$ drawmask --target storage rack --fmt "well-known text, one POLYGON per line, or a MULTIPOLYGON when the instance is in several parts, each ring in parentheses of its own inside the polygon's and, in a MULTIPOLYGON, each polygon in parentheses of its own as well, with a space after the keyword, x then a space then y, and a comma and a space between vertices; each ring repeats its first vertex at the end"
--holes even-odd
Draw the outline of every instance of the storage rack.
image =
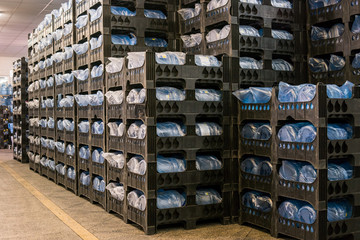
POLYGON ((10 143, 11 145, 11 135, 10 130, 8 126, 9 123, 12 123, 12 114, 8 106, 0 106, 0 118, 1 116, 0 125, 0 148, 3 149, 7 149, 9 145, 10 143))
POLYGON ((318 82, 325 82, 331 84, 342 84, 348 80, 358 85, 360 71, 352 66, 352 63, 355 57, 355 54, 359 53, 360 46, 359 35, 351 31, 355 18, 360 12, 359 4, 355 1, 340 1, 339 3, 317 9, 311 9, 307 6, 308 14, 307 22, 308 46, 309 46, 308 57, 313 57, 329 59, 330 54, 333 54, 344 57, 346 63, 343 69, 336 71, 332 71, 315 73, 308 70, 310 83, 311 82, 315 84, 318 82), (312 41, 311 36, 311 32, 312 26, 316 26, 328 28, 338 23, 344 24, 344 31, 341 36, 324 40, 320 40, 312 41))
MULTIPOLYGON (((195 123, 200 120, 217 120, 224 130, 224 133, 229 131, 229 117, 225 115, 223 108, 227 102, 199 102, 194 99, 195 88, 205 85, 214 86, 224 92, 229 91, 229 84, 223 81, 223 67, 196 67, 193 55, 186 55, 186 62, 184 66, 156 64, 154 52, 146 52, 145 61, 141 68, 129 69, 124 65, 123 72, 118 74, 118 82, 122 83, 122 88, 126 95, 134 88, 142 87, 146 89, 146 101, 142 104, 130 104, 126 103, 123 107, 123 120, 126 125, 126 130, 135 120, 141 120, 147 127, 146 139, 141 140, 125 137, 125 152, 127 161, 135 155, 142 155, 147 163, 147 173, 143 176, 126 171, 127 179, 123 180, 127 189, 127 193, 135 189, 140 190, 144 193, 147 200, 147 208, 144 212, 127 205, 127 220, 133 222, 142 227, 147 234, 154 234, 159 225, 174 223, 185 223, 185 228, 195 228, 197 220, 208 219, 219 219, 225 224, 230 222, 231 181, 230 172, 230 152, 228 148, 228 137, 224 134, 220 136, 203 137, 195 135, 195 123), (169 153, 183 153, 186 160, 187 171, 180 173, 156 173, 156 155, 169 153), (183 207, 172 209, 155 209, 156 192, 160 189, 175 189, 185 191, 187 204, 183 207), (168 120, 181 120, 186 127, 186 137, 167 137, 163 138, 156 135, 156 122, 168 120), (186 90, 186 100, 182 102, 166 101, 156 101, 156 87, 171 85, 170 81, 186 90), (209 205, 195 205, 196 188, 200 186, 214 186, 221 193, 223 200, 221 204, 209 205), (223 166, 221 170, 207 171, 197 171, 195 167, 196 157, 200 153, 214 154, 222 160, 223 166), (205 72, 214 74, 200 74, 205 72), (191 211, 192 217, 188 218, 191 211), (210 208, 214 210, 211 214, 210 208), (168 214, 168 218, 163 217, 168 214), (169 70, 172 74, 168 74, 169 70)), ((107 88, 111 87, 114 81, 108 82, 107 88)), ((109 80, 117 77, 107 76, 109 80)), ((121 151, 124 149, 111 149, 121 151)))
POLYGON ((275 225, 274 235, 278 236, 282 234, 288 236, 298 239, 331 239, 335 237, 342 239, 359 231, 355 224, 359 221, 359 189, 358 185, 359 179, 359 152, 356 147, 359 141, 358 128, 359 128, 358 115, 358 110, 351 106, 356 106, 360 100, 358 87, 353 88, 353 97, 350 99, 328 99, 326 91, 326 86, 322 84, 318 84, 316 94, 314 99, 308 102, 300 103, 280 103, 277 99, 277 89, 273 90, 273 109, 277 109, 272 119, 274 123, 273 128, 274 134, 272 148, 274 149, 273 154, 274 187, 275 193, 273 197, 274 210, 273 214, 275 225), (289 118, 295 121, 307 121, 314 125, 317 131, 316 139, 311 143, 293 143, 281 142, 276 135, 279 129, 289 118), (279 205, 285 198, 305 201, 312 205, 317 212, 316 221, 312 224, 307 224, 285 219, 279 216, 277 209, 279 205), (317 172, 317 177, 314 183, 303 183, 288 181, 280 179, 278 171, 284 159, 291 160, 296 160, 311 163, 317 172), (327 222, 327 200, 343 198, 349 199, 353 207, 353 214, 351 218, 342 221, 332 222, 327 222), (353 167, 353 176, 350 180, 334 181, 328 181, 328 160, 347 159, 353 167), (347 122, 353 127, 354 133, 352 138, 348 140, 328 140, 327 135, 327 123, 336 122, 347 122))
POLYGON ((13 108, 17 108, 17 111, 13 111, 13 126, 14 132, 13 143, 17 148, 17 152, 18 153, 14 152, 14 159, 22 163, 26 163, 29 161, 27 154, 29 148, 28 141, 28 112, 26 104, 27 98, 28 100, 28 95, 26 90, 28 86, 28 60, 24 57, 19 59, 13 63, 14 68, 13 71, 13 92, 19 93, 16 98, 13 98, 13 108))

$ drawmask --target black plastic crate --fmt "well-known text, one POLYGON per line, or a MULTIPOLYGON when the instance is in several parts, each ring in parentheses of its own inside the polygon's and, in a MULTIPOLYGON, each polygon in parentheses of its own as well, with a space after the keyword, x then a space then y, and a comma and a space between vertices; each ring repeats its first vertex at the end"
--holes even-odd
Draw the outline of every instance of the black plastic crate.
POLYGON ((328 118, 345 118, 351 116, 354 126, 360 126, 360 118, 359 120, 360 111, 356 107, 360 101, 359 95, 360 93, 360 87, 353 87, 353 97, 350 99, 331 99, 327 97, 326 85, 319 83, 316 88, 316 94, 313 100, 308 102, 295 103, 280 103, 278 99, 278 89, 274 88, 272 95, 276 97, 273 98, 274 109, 277 111, 273 115, 273 119, 275 123, 281 120, 287 120, 289 117, 298 121, 309 121, 316 127, 326 127, 328 118))
POLYGON ((35 162, 29 159, 29 169, 33 171, 35 171, 35 162))
POLYGON ((105 120, 105 100, 104 100, 102 105, 96 106, 91 106, 91 117, 93 118, 102 119, 100 120, 105 120))
MULTIPOLYGON (((187 136, 181 137, 158 137, 156 134, 156 127, 150 126, 147 123, 147 133, 145 139, 133 139, 126 136, 126 146, 127 152, 144 156, 157 153, 161 151, 174 151, 182 149, 201 149, 205 150, 214 149, 220 150, 227 146, 226 141, 224 138, 224 135, 220 136, 195 136, 195 128, 194 131, 194 135, 191 135, 191 128, 187 126, 187 136)), ((224 128, 224 133, 226 130, 224 128)))
POLYGON ((121 71, 117 73, 113 73, 111 74, 106 72, 106 89, 108 90, 111 88, 119 87, 123 87, 125 82, 124 79, 126 72, 125 66, 124 64, 122 71, 121 71))
MULTIPOLYGON (((358 153, 357 145, 360 144, 360 139, 355 135, 353 139, 343 140, 327 140, 327 128, 317 128, 317 135, 314 141, 311 143, 281 142, 277 136, 277 133, 280 127, 276 127, 275 137, 275 141, 273 146, 272 146, 274 154, 280 159, 289 159, 293 160, 306 161, 310 163, 317 169, 322 169, 326 168, 327 164, 327 159, 349 155, 358 153)), ((355 127, 354 132, 356 134, 358 130, 355 127)))
POLYGON ((90 136, 91 136, 90 133, 82 133, 78 131, 77 134, 77 140, 79 144, 89 145, 91 143, 90 136))
POLYGON ((76 195, 78 195, 78 186, 77 177, 76 175, 75 180, 71 179, 67 177, 66 178, 65 182, 66 188, 66 189, 71 191, 76 195))
MULTIPOLYGON (((239 26, 236 24, 231 24, 231 29, 229 34, 226 38, 216 41, 210 43, 206 42, 206 54, 208 55, 212 55, 216 56, 226 54, 229 56, 233 56, 235 57, 239 56, 239 26)), ((203 39, 204 42, 207 39, 203 39)))
POLYGON ((102 164, 95 162, 92 161, 91 164, 91 170, 92 174, 98 175, 104 177, 102 178, 106 179, 106 159, 103 164, 102 164))
MULTIPOLYGON (((77 30, 74 24, 72 30, 73 31, 68 34, 69 35, 63 36, 62 41, 62 48, 64 49, 65 47, 69 47, 73 45, 73 44, 77 42, 75 41, 76 37, 76 30, 77 30)), ((73 54, 75 54, 74 52, 73 54)))
POLYGON ((240 189, 238 190, 242 191, 244 189, 251 189, 263 192, 269 193, 271 194, 273 189, 272 186, 272 182, 273 178, 272 175, 268 176, 262 176, 244 172, 245 171, 240 170, 240 178, 239 185, 240 189))
POLYGON ((64 90, 64 84, 58 85, 57 86, 55 82, 55 94, 56 96, 60 94, 63 94, 64 90))
POLYGON ((55 92, 55 88, 53 87, 57 84, 55 84, 55 79, 54 81, 54 86, 52 87, 47 87, 46 90, 46 96, 49 97, 53 97, 55 92))
POLYGON ((54 61, 53 65, 54 63, 54 74, 59 74, 63 72, 63 62, 65 61, 60 61, 62 62, 56 63, 54 61))
POLYGON ((141 211, 131 206, 127 205, 127 220, 135 223, 142 228, 147 235, 155 234, 158 226, 162 225, 175 224, 184 224, 185 229, 192 229, 196 228, 197 222, 201 220, 215 219, 219 219, 222 224, 230 224, 230 218, 228 214, 229 209, 227 204, 231 205, 230 204, 230 192, 226 193, 223 193, 223 202, 219 204, 203 205, 195 205, 185 206, 180 208, 164 209, 156 209, 156 199, 147 199, 147 206, 145 211, 141 211))
POLYGON ((62 111, 64 113, 64 117, 67 118, 69 118, 75 120, 76 112, 75 112, 76 110, 74 105, 73 107, 63 108, 62 111))
POLYGON ((90 7, 89 2, 91 0, 84 0, 79 3, 72 6, 75 6, 75 10, 76 16, 79 16, 80 15, 89 9, 89 5, 90 7))
POLYGON ((56 179, 57 176, 56 171, 52 171, 52 170, 48 168, 47 171, 47 178, 50 180, 54 181, 56 184, 57 179, 56 181, 57 177, 56 179))
MULTIPOLYGON (((112 44, 111 41, 111 36, 109 35, 104 35, 104 42, 105 46, 111 46, 111 56, 114 57, 122 57, 126 56, 128 52, 142 52, 147 51, 160 52, 171 51, 175 51, 179 49, 179 43, 178 39, 173 38, 175 39, 168 38, 167 40, 168 46, 166 47, 154 47, 146 46, 145 41, 145 37, 139 38, 141 37, 137 37, 137 44, 135 45, 128 45, 112 44), (110 45, 106 43, 109 41, 110 45)), ((129 29, 128 32, 131 32, 131 29, 129 29)))
POLYGON ((46 70, 45 76, 48 77, 52 76, 54 73, 54 69, 52 64, 51 66, 47 67, 46 70))
POLYGON ((78 150, 78 147, 77 149, 76 147, 74 156, 66 155, 64 159, 64 164, 68 165, 66 166, 71 166, 75 168, 77 165, 77 159, 76 155, 75 155, 78 150))
POLYGON ((78 120, 81 119, 87 119, 89 116, 89 114, 91 110, 90 106, 86 106, 84 107, 77 105, 77 114, 78 120))
POLYGON ((107 132, 107 145, 108 149, 113 150, 124 151, 125 149, 125 145, 126 141, 125 136, 126 132, 122 137, 115 136, 111 136, 109 132, 109 128, 110 127, 106 126, 107 132))
POLYGON ((125 169, 126 168, 125 165, 123 169, 116 168, 111 166, 107 163, 106 165, 107 169, 106 174, 107 172, 107 180, 110 181, 117 181, 123 184, 126 184, 127 177, 127 173, 125 169))
POLYGON ((127 207, 125 202, 126 200, 121 201, 114 198, 113 198, 108 190, 105 191, 107 191, 106 196, 107 194, 107 211, 109 212, 113 212, 117 214, 123 218, 125 220, 126 213, 127 207))
MULTIPOLYGON (((108 104, 108 102, 106 102, 106 118, 107 120, 112 119, 120 119, 125 118, 126 115, 124 111, 125 109, 125 103, 123 102, 122 104, 112 105, 108 104)), ((110 136, 109 133, 108 136, 110 136)))
POLYGON ((317 169, 317 177, 314 183, 306 183, 290 181, 281 179, 278 173, 281 166, 280 164, 275 165, 273 171, 275 171, 274 177, 276 195, 278 196, 301 200, 306 201, 312 205, 315 209, 323 211, 327 209, 327 201, 332 198, 337 198, 346 197, 347 195, 356 193, 360 192, 360 186, 359 188, 360 179, 357 175, 359 171, 358 167, 354 167, 354 177, 350 179, 346 180, 336 181, 329 181, 327 178, 327 169, 317 169))
POLYGON ((104 83, 104 73, 102 76, 94 78, 91 78, 90 83, 90 90, 92 91, 101 90, 103 89, 105 84, 104 83))
MULTIPOLYGON (((208 151, 186 150, 178 150, 178 152, 184 152, 184 156, 186 160, 186 171, 175 173, 158 173, 156 165, 156 155, 154 156, 149 154, 146 159, 147 165, 147 170, 145 174, 141 175, 127 171, 127 185, 130 187, 142 190, 149 198, 154 195, 158 189, 165 189, 186 187, 186 195, 195 195, 197 185, 217 186, 221 184, 223 191, 230 191, 232 180, 230 172, 231 172, 231 158, 229 158, 229 152, 216 151, 212 152, 212 150, 208 151), (200 154, 209 153, 214 154, 219 157, 219 159, 222 163, 222 168, 217 170, 208 170, 200 171, 196 169, 196 158, 198 153, 200 154)), ((127 162, 136 155, 127 153, 127 157, 126 158, 127 162)))
MULTIPOLYGON (((284 236, 291 237, 297 239, 346 239, 345 236, 352 233, 356 233, 358 231, 358 227, 359 217, 356 217, 340 221, 328 222, 327 219, 327 211, 317 211, 316 221, 312 224, 307 224, 283 218, 279 214, 277 210, 281 202, 279 201, 275 203, 274 215, 275 229, 274 233, 275 237, 284 236)), ((359 210, 359 206, 355 206, 353 210, 354 214, 358 214, 359 210)))
POLYGON ((93 203, 95 202, 101 205, 105 210, 107 209, 106 204, 106 189, 105 192, 101 192, 94 189, 92 189, 92 193, 91 202, 93 203))
POLYGON ((56 18, 54 17, 53 25, 54 27, 54 31, 61 28, 63 24, 63 13, 58 17, 56 18))
MULTIPOLYGON (((232 73, 230 77, 233 84, 233 89, 245 88, 252 87, 272 87, 277 85, 281 81, 286 82, 291 84, 302 83, 304 82, 303 76, 303 72, 307 70, 307 63, 302 61, 296 61, 296 55, 293 63, 294 71, 276 71, 272 69, 272 60, 268 59, 263 61, 264 62, 263 69, 244 69, 239 66, 239 58, 234 57, 230 58, 229 71, 232 73)), ((269 58, 272 54, 269 54, 269 58)))
MULTIPOLYGON (((65 131, 65 139, 66 141, 75 143, 76 141, 76 132, 74 128, 74 131, 65 131)), ((75 124, 76 126, 76 123, 75 124)))
POLYGON ((240 119, 237 120, 239 121, 237 125, 238 129, 239 143, 238 141, 239 147, 238 147, 240 155, 252 155, 266 157, 272 158, 273 147, 272 145, 273 143, 273 137, 267 140, 262 140, 246 139, 241 137, 240 138, 242 129, 245 124, 245 122, 240 122, 240 119))
POLYGON ((308 18, 307 23, 312 25, 320 22, 324 22, 333 20, 338 18, 342 18, 345 22, 349 22, 347 21, 349 16, 350 18, 349 11, 350 6, 349 1, 341 1, 337 4, 334 4, 329 6, 316 9, 310 9, 308 5, 307 9, 308 7, 308 11, 307 18, 308 18))
MULTIPOLYGON (((81 184, 79 180, 78 185, 78 195, 81 196, 85 197, 90 201, 91 201, 92 195, 92 185, 86 186, 81 184)), ((80 173, 79 176, 76 177, 78 178, 80 177, 80 173)))
MULTIPOLYGON (((84 170, 85 170, 89 171, 91 167, 91 159, 86 159, 80 158, 78 155, 78 162, 77 164, 79 169, 84 170)), ((77 148, 80 149, 80 148, 81 147, 77 148)))
POLYGON ((67 174, 63 175, 59 174, 61 173, 56 172, 56 184, 64 186, 66 189, 66 177, 65 175, 67 174))
MULTIPOLYGON (((86 25, 87 26, 85 26, 80 29, 77 29, 76 27, 76 38, 77 42, 81 41, 88 38, 89 34, 89 26, 90 16, 88 22, 86 25)), ((88 0, 84 0, 86 1, 88 0)))
MULTIPOLYGON (((166 116, 176 115, 183 114, 190 118, 191 116, 200 115, 216 116, 217 115, 221 116, 224 112, 224 101, 209 101, 205 102, 201 101, 197 101, 195 98, 195 82, 201 82, 199 81, 185 81, 191 83, 184 88, 190 90, 186 90, 186 101, 161 101, 157 100, 156 95, 156 89, 146 89, 146 101, 142 104, 126 104, 126 115, 127 119, 140 119, 144 121, 147 117, 166 116)), ((222 90, 223 86, 222 82, 208 81, 202 81, 202 83, 215 84, 222 90)), ((127 96, 129 92, 128 88, 125 95, 127 96)))
POLYGON ((56 139, 55 138, 55 128, 50 129, 52 128, 47 128, 46 132, 48 132, 46 134, 48 138, 56 139))
POLYGON ((102 147, 100 148, 105 148, 105 130, 103 134, 91 134, 91 145, 93 146, 102 147))
POLYGON ((79 93, 86 92, 90 91, 90 75, 89 78, 83 81, 77 79, 77 92, 79 93))
POLYGON ((271 119, 273 112, 272 102, 271 98, 268 103, 258 104, 251 104, 243 103, 237 99, 238 103, 238 115, 239 123, 241 123, 246 120, 255 120, 266 121, 271 119))
POLYGON ((180 34, 183 35, 189 33, 190 33, 201 30, 204 24, 203 23, 203 19, 205 19, 204 14, 204 13, 206 10, 206 5, 205 3, 201 3, 201 11, 199 15, 189 19, 185 20, 180 16, 178 18, 180 21, 180 34))
POLYGON ((310 69, 308 70, 310 83, 316 84, 320 82, 325 82, 328 84, 334 84, 341 85, 345 83, 348 79, 350 79, 351 74, 350 67, 350 63, 349 57, 344 56, 346 57, 345 58, 346 63, 343 69, 336 71, 325 72, 315 73, 310 71, 310 69))
POLYGON ((45 69, 40 69, 38 70, 39 74, 40 75, 38 75, 40 79, 44 79, 46 76, 46 69, 44 68, 45 69))
POLYGON ((75 9, 76 5, 75 4, 75 0, 73 0, 72 3, 71 7, 67 10, 68 11, 63 12, 62 17, 62 26, 63 26, 67 23, 71 22, 74 23, 75 15, 75 11, 76 13, 75 9))
MULTIPOLYGON (((274 20, 285 23, 291 23, 295 22, 297 23, 305 12, 304 11, 307 3, 300 1, 292 1, 293 7, 292 9, 281 8, 273 7, 271 4, 270 0, 264 0, 262 4, 260 5, 239 2, 238 15, 241 18, 255 18, 257 17, 264 18, 264 20, 268 20, 269 24, 271 23, 271 20, 274 20)), ((266 28, 270 28, 272 25, 265 25, 266 28)))
MULTIPOLYGON (((309 40, 310 44, 310 50, 309 48, 310 53, 312 56, 328 54, 339 52, 343 52, 348 53, 349 51, 349 47, 353 48, 352 47, 355 45, 349 45, 351 40, 353 44, 357 43, 355 35, 357 35, 350 32, 349 29, 345 28, 344 33, 339 37, 323 40, 315 40, 315 41, 311 39, 309 40)), ((310 37, 310 32, 309 35, 310 37)))
POLYGON ((208 26, 224 22, 231 24, 232 23, 236 24, 238 23, 234 21, 232 17, 237 17, 239 6, 239 2, 235 0, 229 0, 224 6, 208 11, 207 12, 206 7, 201 10, 206 13, 205 14, 205 25, 208 26))
POLYGON ((47 157, 50 158, 55 159, 55 149, 53 150, 48 148, 46 154, 47 157))
POLYGON ((241 202, 240 206, 240 210, 239 221, 240 224, 249 223, 249 224, 257 226, 270 231, 272 230, 273 220, 272 216, 272 212, 264 212, 244 206, 241 202))
MULTIPOLYGON (((147 52, 145 58, 145 62, 143 66, 138 68, 132 69, 128 69, 125 78, 130 85, 135 84, 141 84, 144 88, 151 89, 155 88, 156 83, 158 79, 169 79, 167 80, 186 79, 188 82, 191 79, 199 79, 216 81, 223 81, 224 71, 222 67, 202 67, 196 66, 195 61, 194 55, 187 55, 185 65, 171 65, 157 64, 155 60, 155 52, 147 52)), ((191 86, 193 90, 196 86, 191 86)), ((191 81, 194 83, 196 81, 191 81)))
MULTIPOLYGON (((54 113, 54 108, 46 108, 46 116, 48 117, 52 117, 53 119, 55 114, 54 113)), ((55 106, 55 103, 54 104, 55 106)))
MULTIPOLYGON (((87 52, 80 55, 76 55, 76 63, 77 67, 83 66, 87 66, 89 63, 90 58, 89 51, 87 51, 87 52)), ((74 54, 76 54, 75 52, 74 54)), ((90 74, 89 75, 90 77, 90 74)))
POLYGON ((68 72, 75 69, 75 52, 73 56, 73 57, 70 58, 66 60, 65 58, 63 61, 63 70, 64 72, 68 72))

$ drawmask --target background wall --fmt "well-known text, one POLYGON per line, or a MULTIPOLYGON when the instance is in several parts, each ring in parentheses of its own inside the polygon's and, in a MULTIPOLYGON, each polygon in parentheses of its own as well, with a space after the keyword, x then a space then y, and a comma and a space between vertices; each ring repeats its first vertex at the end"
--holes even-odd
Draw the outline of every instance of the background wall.
POLYGON ((17 58, 5 57, 0 57, 0 76, 7 76, 7 78, 10 74, 10 70, 12 70, 13 66, 13 62, 17 60, 17 58))

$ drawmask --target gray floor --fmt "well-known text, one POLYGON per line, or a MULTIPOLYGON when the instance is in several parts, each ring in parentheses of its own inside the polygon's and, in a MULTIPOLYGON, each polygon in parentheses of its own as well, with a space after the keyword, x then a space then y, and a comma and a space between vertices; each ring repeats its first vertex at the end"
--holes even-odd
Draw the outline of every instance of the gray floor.
MULTIPOLYGON (((28 164, 21 164, 12 159, 12 153, 1 149, 0 154, 0 163, 4 163, 13 169, 23 178, 53 202, 71 217, 99 239, 214 239, 227 239, 268 240, 275 239, 268 234, 258 230, 236 224, 224 226, 218 223, 204 224, 199 226, 193 230, 185 230, 181 227, 173 227, 169 229, 162 229, 155 235, 151 236, 147 236, 135 226, 125 223, 115 215, 109 214, 99 206, 93 205, 86 200, 79 197, 50 181, 29 170, 28 164)), ((0 239, 48 239, 64 239, 69 240, 81 238, 59 219, 0 165, 0 239)))

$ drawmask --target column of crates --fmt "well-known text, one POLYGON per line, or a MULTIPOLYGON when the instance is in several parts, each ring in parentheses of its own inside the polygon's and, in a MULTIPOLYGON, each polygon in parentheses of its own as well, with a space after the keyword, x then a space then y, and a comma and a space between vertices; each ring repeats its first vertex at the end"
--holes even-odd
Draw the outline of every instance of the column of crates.
MULTIPOLYGON (((76 5, 76 18, 83 16, 88 16, 88 20, 86 25, 80 29, 76 29, 77 43, 82 44, 88 43, 89 50, 82 54, 76 56, 77 60, 77 70, 83 70, 88 69, 91 73, 86 81, 78 81, 78 86, 77 93, 83 95, 96 94, 100 92, 105 95, 105 76, 104 72, 99 76, 92 75, 94 70, 100 67, 104 68, 108 57, 119 57, 123 56, 130 51, 140 51, 151 50, 158 51, 173 50, 176 48, 175 31, 175 4, 166 2, 138 1, 125 6, 130 8, 136 10, 136 16, 124 16, 116 15, 112 10, 112 6, 121 6, 121 3, 112 1, 86 0, 76 5), (130 33, 135 34, 137 41, 135 45, 123 45, 112 42, 112 36, 120 34, 125 35, 130 33), (167 17, 167 19, 149 19, 144 16, 144 9, 161 9, 167 17), (167 40, 168 47, 159 47, 147 46, 145 42, 145 38, 156 38, 161 37, 167 40), (99 11, 101 12, 98 18, 94 19, 90 12, 99 11)), ((85 147, 90 149, 90 153, 106 151, 106 131, 102 134, 93 134, 91 130, 88 134, 78 133, 78 148, 85 147)), ((90 122, 90 129, 95 122, 102 122, 105 126, 107 122, 104 108, 105 102, 100 106, 88 106, 82 107, 78 106, 78 123, 86 120, 90 122)), ((88 160, 79 158, 79 164, 80 168, 79 175, 83 171, 88 171, 91 179, 91 185, 95 177, 99 177, 107 183, 106 162, 102 164, 88 160)), ((106 209, 106 192, 102 193, 90 187, 80 186, 84 190, 84 194, 80 194, 86 196, 93 202, 98 202, 106 209)))
POLYGON ((273 91, 273 118, 274 125, 273 130, 275 137, 273 137, 273 181, 275 193, 273 197, 273 221, 275 225, 274 234, 278 236, 283 235, 299 239, 346 239, 350 237, 357 239, 359 235, 359 230, 357 226, 359 221, 360 200, 359 175, 359 112, 356 107, 359 101, 359 87, 353 87, 353 97, 349 99, 328 99, 326 86, 319 83, 316 90, 316 95, 311 101, 299 103, 280 103, 277 97, 277 90, 273 91), (292 118, 292 123, 299 122, 308 122, 316 128, 316 137, 312 143, 294 143, 281 141, 277 135, 280 128, 289 122, 292 118), (298 161, 304 164, 311 164, 316 172, 315 180, 306 183, 297 181, 286 180, 280 177, 280 169, 285 159, 292 162, 298 161), (278 209, 282 202, 290 199, 299 201, 312 206, 315 210, 314 222, 308 219, 306 223, 299 219, 288 219, 280 215, 278 209), (351 125, 353 133, 349 140, 328 140, 328 123, 347 123, 351 125), (352 207, 352 211, 346 212, 345 219, 332 221, 329 211, 329 201, 347 200, 352 207), (343 161, 350 163, 352 170, 352 177, 344 180, 332 180, 329 175, 330 163, 339 164, 343 161))
MULTIPOLYGON (((54 167, 56 166, 56 145, 55 147, 56 140, 55 123, 53 128, 48 127, 49 120, 53 119, 55 121, 55 117, 56 101, 54 89, 55 83, 52 87, 48 87, 47 82, 50 78, 53 78, 54 70, 53 58, 54 50, 53 31, 54 33, 54 16, 51 14, 51 21, 45 26, 43 30, 46 43, 44 46, 44 50, 40 50, 39 55, 39 60, 38 64, 39 68, 39 75, 38 79, 40 87, 39 91, 40 107, 40 120, 44 123, 40 126, 41 138, 41 154, 40 175, 44 176, 56 183, 57 181, 57 173, 54 167)), ((42 42, 41 38, 38 42, 42 42)))
POLYGON ((29 162, 27 153, 29 148, 28 143, 28 112, 26 104, 28 97, 26 90, 28 86, 28 60, 24 57, 14 62, 13 77, 13 92, 17 92, 17 97, 13 99, 13 126, 14 132, 13 137, 14 147, 17 147, 17 153, 14 152, 14 159, 20 162, 25 163, 29 162))
POLYGON ((348 80, 354 83, 358 83, 360 72, 356 65, 352 65, 356 56, 360 51, 359 33, 357 33, 356 28, 352 29, 356 24, 355 20, 356 16, 360 14, 360 7, 358 2, 354 1, 339 1, 338 3, 331 5, 314 9, 311 8, 309 3, 307 10, 307 22, 308 44, 309 48, 308 57, 311 58, 324 59, 329 66, 329 61, 332 55, 338 56, 344 58, 345 64, 343 67, 335 69, 326 68, 314 72, 309 68, 308 74, 310 82, 314 83, 323 82, 335 84, 342 84, 348 80), (322 29, 320 30, 313 30, 313 27, 322 29), (319 36, 312 38, 312 35, 319 36), (319 31, 318 35, 315 31, 319 31), (321 38, 320 34, 324 34, 321 38))
POLYGON ((40 102, 38 90, 39 89, 38 76, 39 76, 38 69, 34 67, 38 64, 39 58, 39 44, 38 39, 42 39, 43 35, 43 32, 34 30, 33 32, 29 34, 28 43, 28 48, 29 60, 28 65, 29 69, 28 82, 28 89, 29 103, 28 107, 29 117, 29 149, 30 151, 28 155, 29 157, 29 168, 35 172, 40 173, 40 161, 41 157, 40 146, 40 129, 38 123, 40 115, 40 102), (34 83, 37 82, 37 84, 34 83))
POLYGON ((148 234, 154 234, 158 226, 168 224, 185 223, 185 228, 195 228, 198 221, 208 219, 218 219, 227 224, 230 220, 230 207, 231 193, 230 160, 228 146, 228 140, 223 133, 221 136, 198 136, 195 131, 197 123, 206 122, 216 122, 221 126, 224 132, 229 131, 229 120, 223 114, 225 102, 200 102, 195 99, 195 88, 213 87, 222 91, 228 87, 223 81, 223 67, 196 67, 193 55, 187 55, 185 66, 175 65, 156 64, 155 53, 147 51, 144 64, 140 68, 130 69, 124 64, 122 72, 107 75, 107 83, 109 88, 120 82, 126 97, 133 88, 144 88, 146 92, 146 101, 141 104, 134 104, 124 103, 119 106, 111 106, 119 112, 113 111, 109 113, 110 121, 116 117, 124 122, 126 127, 123 137, 109 137, 108 150, 123 151, 126 160, 124 170, 114 169, 108 172, 109 176, 116 171, 118 175, 112 175, 110 180, 122 183, 126 190, 126 195, 135 190, 141 191, 145 196, 147 203, 146 209, 142 211, 130 205, 125 199, 121 202, 109 199, 109 209, 123 215, 125 220, 135 223, 142 228, 148 234), (156 205, 158 190, 171 190, 182 192, 186 197, 186 203, 184 207, 168 209, 158 209, 156 205), (186 172, 170 173, 157 173, 157 158, 159 154, 168 157, 180 154, 186 161, 186 172), (186 127, 186 137, 159 137, 156 132, 157 124, 165 121, 180 122, 186 127), (186 93, 186 101, 159 101, 156 97, 156 88, 165 86, 183 88, 186 93), (212 187, 218 191, 222 198, 222 202, 217 204, 203 205, 196 205, 196 194, 199 187, 212 187), (196 159, 201 155, 213 155, 222 162, 222 169, 201 171, 196 169, 196 159), (148 166, 145 175, 136 174, 130 171, 126 165, 134 156, 141 156, 148 166), (130 137, 127 132, 132 124, 139 121, 146 125, 146 137, 142 139, 135 139, 130 137))
POLYGON ((72 47, 75 42, 76 36, 74 24, 75 24, 75 1, 69 1, 65 8, 63 8, 61 13, 56 19, 54 16, 54 33, 59 33, 59 38, 54 39, 54 61, 53 76, 54 86, 52 90, 55 97, 55 116, 56 140, 59 144, 63 144, 64 150, 56 148, 56 165, 58 166, 57 173, 57 184, 64 186, 67 189, 77 194, 78 190, 77 171, 78 166, 77 161, 77 121, 76 117, 77 111, 74 98, 77 87, 77 80, 73 75, 72 71, 75 70, 76 62, 74 53, 72 47), (71 99, 68 106, 62 106, 61 103, 65 99, 71 99), (71 172, 75 173, 75 179, 72 175, 71 172), (72 124, 74 128, 70 128, 72 124), (66 125, 70 127, 65 127, 66 125))

